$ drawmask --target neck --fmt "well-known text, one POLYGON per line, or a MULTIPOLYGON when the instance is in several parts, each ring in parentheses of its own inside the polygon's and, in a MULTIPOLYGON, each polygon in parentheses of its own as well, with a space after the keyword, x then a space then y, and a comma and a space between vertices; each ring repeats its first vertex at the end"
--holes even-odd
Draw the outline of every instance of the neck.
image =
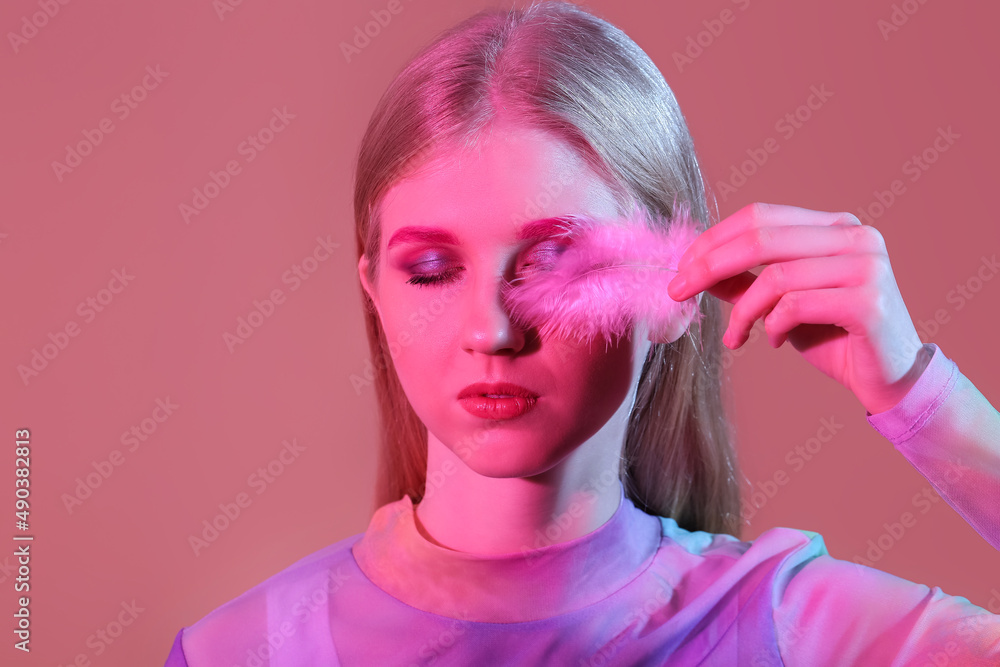
POLYGON ((617 414, 597 433, 549 470, 533 476, 501 478, 481 476, 432 434, 428 433, 428 480, 424 497, 416 507, 414 517, 417 529, 428 540, 442 547, 474 554, 498 554, 517 553, 575 539, 594 531, 610 519, 618 507, 621 494, 619 475, 620 454, 631 401, 625 401, 617 414))

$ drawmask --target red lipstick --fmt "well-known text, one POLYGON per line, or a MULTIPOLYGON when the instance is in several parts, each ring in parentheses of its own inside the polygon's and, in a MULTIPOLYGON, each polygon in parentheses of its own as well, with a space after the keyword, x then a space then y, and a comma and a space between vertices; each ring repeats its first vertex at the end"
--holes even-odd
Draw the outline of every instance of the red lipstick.
POLYGON ((510 419, 521 416, 531 410, 537 401, 538 394, 518 385, 504 382, 491 382, 489 383, 476 383, 468 386, 459 393, 458 399, 464 409, 474 416, 486 419, 510 419))

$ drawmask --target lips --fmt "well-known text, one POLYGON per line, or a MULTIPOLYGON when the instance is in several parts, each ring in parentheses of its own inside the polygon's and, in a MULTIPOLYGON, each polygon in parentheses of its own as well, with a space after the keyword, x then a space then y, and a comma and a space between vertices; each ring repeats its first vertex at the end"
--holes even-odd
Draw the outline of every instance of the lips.
POLYGON ((518 385, 510 383, 476 383, 467 387, 460 392, 458 399, 464 409, 474 416, 492 420, 510 419, 521 416, 531 410, 537 402, 538 394, 518 385))
POLYGON ((499 382, 497 383, 476 383, 468 386, 459 393, 458 398, 461 399, 469 397, 518 397, 536 399, 538 394, 518 385, 505 382, 499 382))

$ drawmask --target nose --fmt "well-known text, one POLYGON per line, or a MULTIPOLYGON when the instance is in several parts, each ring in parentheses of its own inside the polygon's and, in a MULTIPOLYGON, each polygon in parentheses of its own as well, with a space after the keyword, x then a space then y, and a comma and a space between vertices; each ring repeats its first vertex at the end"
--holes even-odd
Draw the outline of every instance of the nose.
POLYGON ((526 332, 514 322, 503 302, 501 289, 504 283, 504 278, 494 277, 482 280, 483 285, 478 285, 464 295, 464 316, 462 336, 462 346, 465 351, 487 354, 514 354, 524 349, 526 332))

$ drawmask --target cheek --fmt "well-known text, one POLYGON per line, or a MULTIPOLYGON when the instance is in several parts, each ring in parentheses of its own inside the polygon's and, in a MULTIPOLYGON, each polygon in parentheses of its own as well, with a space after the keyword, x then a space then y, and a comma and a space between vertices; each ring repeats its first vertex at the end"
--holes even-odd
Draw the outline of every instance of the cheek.
POLYGON ((443 289, 401 285, 383 293, 381 299, 382 323, 388 345, 402 382, 406 380, 403 375, 422 372, 424 368, 436 366, 440 367, 442 356, 449 345, 453 345, 457 322, 455 316, 455 300, 453 294, 443 289))
POLYGON ((630 341, 623 338, 616 347, 613 342, 605 352, 603 339, 593 342, 589 350, 585 343, 581 348, 561 350, 557 355, 564 372, 559 374, 563 377, 564 394, 580 405, 592 407, 583 413, 596 420, 607 419, 615 412, 631 389, 634 357, 630 341))

